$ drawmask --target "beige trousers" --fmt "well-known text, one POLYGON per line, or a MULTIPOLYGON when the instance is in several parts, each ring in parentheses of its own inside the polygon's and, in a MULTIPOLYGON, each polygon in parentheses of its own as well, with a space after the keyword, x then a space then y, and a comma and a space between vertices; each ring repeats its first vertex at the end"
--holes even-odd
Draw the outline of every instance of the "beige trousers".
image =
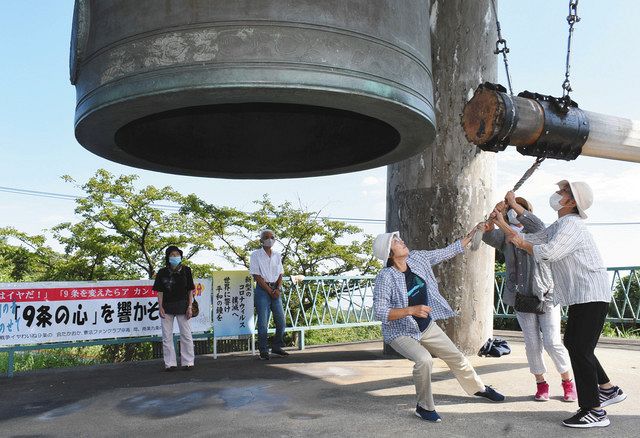
POLYGON ((165 367, 177 366, 177 361, 173 339, 173 329, 174 317, 178 324, 180 335, 181 366, 194 366, 194 347, 189 320, 184 314, 179 315, 165 314, 165 318, 161 318, 163 353, 165 367))
POLYGON ((433 363, 432 354, 441 359, 447 364, 466 393, 470 395, 485 390, 485 386, 465 356, 459 350, 436 323, 432 322, 422 334, 420 341, 408 336, 401 336, 392 340, 389 344, 393 349, 406 358, 414 362, 413 375, 418 405, 428 410, 435 410, 431 384, 431 378, 433 363))

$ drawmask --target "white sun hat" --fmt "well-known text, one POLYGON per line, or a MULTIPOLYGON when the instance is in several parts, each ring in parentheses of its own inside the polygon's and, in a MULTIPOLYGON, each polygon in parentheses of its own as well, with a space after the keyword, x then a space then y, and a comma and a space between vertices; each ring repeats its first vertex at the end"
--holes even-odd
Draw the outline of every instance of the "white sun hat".
POLYGON ((390 253, 391 241, 394 236, 399 237, 399 231, 395 231, 390 233, 383 233, 378 235, 375 239, 373 243, 373 255, 377 258, 384 262, 389 258, 390 253))
POLYGON ((562 188, 564 186, 568 184, 571 190, 571 192, 576 203, 579 214, 581 218, 586 219, 588 215, 584 212, 593 204, 593 194, 592 190, 589 185, 585 182, 570 182, 567 180, 562 180, 557 183, 558 186, 562 188))

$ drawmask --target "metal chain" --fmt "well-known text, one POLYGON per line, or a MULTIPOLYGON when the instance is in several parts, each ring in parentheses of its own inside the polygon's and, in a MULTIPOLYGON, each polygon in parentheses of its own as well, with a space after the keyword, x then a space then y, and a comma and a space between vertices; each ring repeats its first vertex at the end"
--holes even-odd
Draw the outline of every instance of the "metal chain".
POLYGON ((513 192, 517 191, 532 174, 537 170, 540 165, 545 159, 545 157, 537 157, 532 166, 526 171, 520 179, 514 186, 512 190, 513 192))
POLYGON ((565 79, 562 84, 563 93, 562 98, 564 104, 564 108, 567 109, 570 102, 570 92, 573 91, 571 85, 569 75, 570 77, 570 66, 571 44, 574 26, 580 19, 577 14, 577 9, 579 0, 569 0, 569 14, 567 17, 567 21, 569 26, 569 30, 567 46, 565 79))
POLYGON ((507 53, 509 53, 509 49, 507 46, 507 41, 502 37, 501 32, 501 28, 496 9, 495 0, 491 0, 492 10, 493 8, 493 13, 496 19, 497 36, 496 47, 493 53, 497 55, 501 53, 503 58, 508 86, 509 91, 512 96, 513 94, 511 80, 507 56, 507 53))
MULTIPOLYGON (((508 62, 507 54, 509 50, 506 39, 502 37, 500 23, 498 19, 497 10, 495 0, 491 0, 491 4, 496 21, 497 36, 496 47, 493 54, 502 54, 504 63, 509 92, 513 97, 513 92, 508 62)), ((570 26, 567 60, 566 80, 563 84, 563 90, 566 82, 567 88, 566 98, 571 90, 569 79, 569 59, 570 53, 571 35, 573 31, 573 25, 580 20, 577 14, 577 5, 579 0, 570 0, 570 13, 567 19, 570 26)), ((537 157, 533 164, 523 175, 520 179, 514 186, 512 191, 516 191, 523 185, 525 181, 531 177, 545 159, 545 157, 537 157)), ((473 251, 479 247, 479 239, 474 235, 472 247, 473 251)), ((483 233, 475 233, 481 236, 483 233)))

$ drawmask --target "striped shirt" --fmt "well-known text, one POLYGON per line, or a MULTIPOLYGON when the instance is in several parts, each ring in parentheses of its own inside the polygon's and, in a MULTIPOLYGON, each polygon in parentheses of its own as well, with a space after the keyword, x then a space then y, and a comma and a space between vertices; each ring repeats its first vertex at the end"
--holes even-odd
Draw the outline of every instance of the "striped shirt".
MULTIPOLYGON (((382 268, 375 280, 373 303, 375 317, 382 322, 382 331, 385 343, 387 343, 399 336, 410 336, 417 340, 422 336, 417 323, 411 315, 395 320, 389 320, 388 316, 391 309, 408 308, 408 293, 404 274, 393 267, 382 268)), ((412 272, 425 280, 430 304, 432 311, 430 315, 433 320, 445 319, 456 315, 439 291, 436 278, 431 267, 464 251, 460 240, 442 249, 427 251, 411 251, 407 260, 408 265, 412 272)))
MULTIPOLYGON (((546 239, 546 243, 533 245, 533 256, 538 263, 549 263, 552 271, 554 286, 554 304, 570 305, 591 302, 609 302, 611 298, 611 290, 606 270, 600 254, 591 235, 587 229, 582 219, 576 214, 570 214, 561 217, 543 231, 532 235, 533 239, 546 239)), ((530 240, 525 234, 525 239, 530 240)))

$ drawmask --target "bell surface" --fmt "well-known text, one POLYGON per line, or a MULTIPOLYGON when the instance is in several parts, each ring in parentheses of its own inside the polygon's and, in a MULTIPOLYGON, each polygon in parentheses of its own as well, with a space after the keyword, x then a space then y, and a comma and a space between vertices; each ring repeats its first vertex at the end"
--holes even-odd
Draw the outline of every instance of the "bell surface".
POLYGON ((80 144, 95 154, 116 162, 145 169, 177 174, 231 178, 285 178, 337 174, 381 166, 410 157, 428 147, 435 138, 428 0, 76 0, 71 41, 70 75, 77 92, 75 135, 80 144))

